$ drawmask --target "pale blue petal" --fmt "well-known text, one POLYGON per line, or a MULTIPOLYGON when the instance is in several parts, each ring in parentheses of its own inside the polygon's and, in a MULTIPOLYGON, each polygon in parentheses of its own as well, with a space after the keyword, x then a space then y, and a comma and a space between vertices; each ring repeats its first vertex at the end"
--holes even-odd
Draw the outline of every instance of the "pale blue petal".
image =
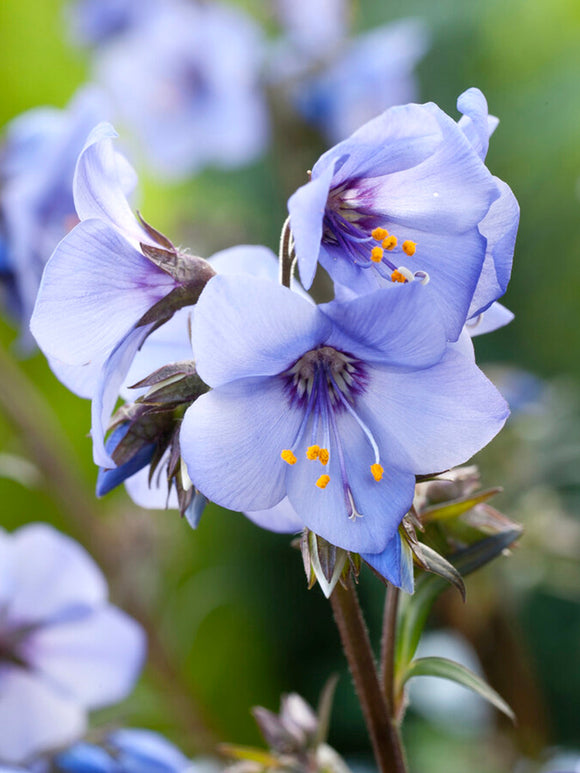
POLYGON ((87 729, 87 719, 85 710, 68 695, 64 695, 52 685, 31 672, 11 665, 0 664, 0 726, 3 730, 0 734, 0 759, 12 764, 23 763, 34 755, 68 745, 78 740, 87 729))
POLYGON ((125 488, 133 501, 142 508, 163 510, 168 509, 180 509, 174 487, 169 492, 165 465, 163 459, 152 479, 149 482, 150 468, 146 467, 125 481, 125 488))
POLYGON ((382 553, 367 553, 361 554, 361 558, 374 568, 377 572, 394 585, 401 588, 408 593, 412 593, 414 589, 413 566, 412 552, 406 546, 400 534, 396 533, 382 553))
POLYGON ((441 358, 446 346, 446 336, 435 303, 432 289, 417 282, 402 284, 391 283, 382 289, 343 303, 333 302, 324 305, 320 308, 334 323, 333 332, 327 340, 328 344, 354 355, 367 362, 378 361, 385 364, 401 367, 423 368, 433 364, 441 358))
POLYGON ((86 610, 100 604, 106 599, 107 589, 105 580, 100 570, 88 553, 76 542, 46 524, 36 523, 22 527, 8 537, 12 559, 12 592, 7 614, 11 625, 24 625, 54 620, 73 609, 86 610))
POLYGON ((91 428, 91 435, 93 442, 93 456, 95 463, 101 467, 112 468, 116 466, 110 455, 106 451, 104 441, 110 418, 118 398, 121 385, 125 380, 130 367, 137 352, 156 323, 151 323, 148 325, 132 329, 126 336, 121 339, 108 358, 102 368, 91 406, 92 423, 91 428))
POLYGON ((326 466, 306 459, 306 447, 312 442, 307 434, 296 452, 298 462, 289 468, 286 474, 288 497, 298 517, 310 529, 335 545, 356 552, 379 552, 383 550, 412 504, 415 482, 415 476, 392 465, 386 466, 383 479, 378 482, 374 480, 370 469, 375 460, 372 449, 362 430, 348 412, 335 417, 344 460, 344 475, 336 438, 330 441, 330 460, 326 466), (315 485, 322 474, 330 475, 330 481, 324 490, 315 485), (350 489, 358 515, 353 518, 351 503, 345 490, 345 483, 350 489))
POLYGON ((197 399, 185 414, 180 435, 181 452, 193 484, 211 501, 233 510, 250 511, 270 508, 277 504, 285 495, 285 478, 287 465, 280 457, 281 450, 291 448, 304 411, 290 407, 284 393, 282 380, 275 378, 256 378, 240 380, 217 388, 197 399))
POLYGON ((137 248, 140 242, 151 243, 151 238, 139 224, 128 203, 126 196, 136 185, 136 174, 124 157, 114 149, 113 140, 119 135, 110 124, 104 122, 99 124, 92 130, 78 159, 73 184, 75 207, 80 220, 96 219, 102 220, 115 228, 137 248))
POLYGON ((121 729, 113 732, 108 738, 109 742, 117 753, 123 773, 181 773, 194 772, 195 768, 187 758, 172 744, 160 735, 151 731, 139 729, 121 729))
POLYGON ((493 202, 488 213, 479 226, 480 233, 487 239, 486 255, 481 275, 476 288, 469 310, 469 318, 488 308, 490 304, 505 293, 510 277, 520 212, 518 203, 509 186, 498 178, 494 178, 501 196, 493 202))
POLYGON ((283 500, 273 507, 266 510, 254 511, 247 511, 243 514, 260 527, 273 532, 282 533, 296 533, 302 531, 305 526, 298 516, 286 496, 283 500))
POLYGON ((288 200, 288 208, 292 232, 294 240, 301 281, 304 287, 308 290, 312 284, 316 271, 318 258, 323 231, 323 219, 335 166, 334 162, 323 168, 321 172, 308 183, 298 189, 288 200))
POLYGON ((172 290, 176 283, 166 274, 156 267, 108 225, 96 220, 88 220, 79 224, 60 243, 46 267, 31 323, 32 332, 45 354, 64 363, 81 365, 104 358, 146 311, 172 290))
POLYGON ((326 317, 314 306, 297 294, 273 282, 240 275, 219 275, 212 278, 205 288, 197 304, 193 322, 193 336, 198 373, 206 383, 214 387, 236 379, 252 376, 265 376, 281 373, 293 364, 301 355, 323 342, 330 332, 331 325, 326 317))
POLYGON ((457 108, 463 115, 458 124, 481 159, 485 160, 489 144, 489 136, 497 124, 497 120, 490 128, 487 100, 481 91, 477 88, 469 88, 457 98, 457 108))
POLYGON ((507 405, 499 393, 473 362, 450 348, 440 363, 426 370, 407 373, 374 366, 370 369, 370 382, 368 388, 359 398, 357 406, 363 419, 369 422, 381 449, 389 453, 394 442, 401 450, 401 459, 394 461, 417 474, 427 474, 444 470, 464 463, 489 442, 502 427, 509 414, 507 405))
POLYGON ((492 332, 510 323, 514 318, 514 314, 508 309, 498 302, 494 302, 488 309, 467 322, 465 328, 469 335, 472 337, 492 332))
POLYGON ((56 759, 57 768, 68 773, 118 773, 118 768, 115 762, 105 750, 94 745, 83 742, 81 742, 61 754, 60 753, 56 759))
POLYGON ((131 692, 144 663, 146 644, 145 634, 138 624, 119 609, 107 604, 78 619, 52 626, 43 626, 30 633, 26 641, 26 651, 35 672, 62 694, 70 696, 81 705, 94 709, 120 702, 131 692))

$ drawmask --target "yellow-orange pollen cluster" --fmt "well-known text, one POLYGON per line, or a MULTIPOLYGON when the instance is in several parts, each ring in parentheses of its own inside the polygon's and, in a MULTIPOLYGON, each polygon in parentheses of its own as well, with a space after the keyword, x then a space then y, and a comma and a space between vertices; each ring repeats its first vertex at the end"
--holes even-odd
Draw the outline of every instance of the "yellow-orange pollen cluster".
MULTIPOLYGON (((398 240, 396 236, 390 235, 386 229, 377 226, 371 233, 372 237, 375 241, 380 242, 381 246, 376 246, 372 248, 370 258, 372 262, 379 263, 383 260, 384 250, 391 251, 398 245, 398 240)), ((403 252, 408 256, 414 256, 416 249, 416 243, 410 240, 405 240, 402 245, 403 252)), ((406 281, 404 278, 392 281, 406 281)))
MULTIPOLYGON (((316 445, 310 445, 306 451, 306 458, 310 461, 319 461, 324 467, 328 464, 330 456, 329 450, 316 445)), ((375 463, 370 466, 370 470, 374 480, 378 482, 382 479, 384 472, 383 468, 379 463, 375 463)), ((281 458, 290 465, 294 465, 298 460, 292 450, 288 449, 281 450, 281 458)), ((316 486, 322 489, 326 488, 330 481, 330 476, 327 474, 323 474, 316 480, 316 486)))

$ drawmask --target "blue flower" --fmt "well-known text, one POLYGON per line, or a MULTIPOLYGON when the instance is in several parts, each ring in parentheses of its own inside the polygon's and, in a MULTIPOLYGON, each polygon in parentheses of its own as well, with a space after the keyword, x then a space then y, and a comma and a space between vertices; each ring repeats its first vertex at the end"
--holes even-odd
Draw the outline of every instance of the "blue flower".
POLYGON ((114 466, 104 447, 104 437, 108 420, 119 393, 119 389, 138 351, 152 331, 188 301, 188 289, 194 286, 206 269, 206 261, 177 253, 169 241, 135 218, 125 196, 130 181, 134 184, 134 173, 123 156, 115 152, 112 141, 116 134, 110 124, 102 123, 92 131, 78 160, 74 181, 74 200, 80 223, 59 243, 46 267, 31 322, 31 330, 58 377, 71 389, 82 396, 93 398, 92 415, 92 431, 95 461, 103 466, 114 466))
POLYGON ((414 68, 427 49, 427 33, 423 24, 418 19, 405 19, 373 30, 358 36, 344 45, 333 61, 318 68, 319 72, 312 76, 302 78, 293 90, 292 97, 298 109, 307 121, 320 128, 330 142, 340 142, 365 123, 389 107, 415 101, 417 94, 417 86, 414 68))
POLYGON ((276 0, 274 6, 279 20, 283 28, 285 38, 302 59, 306 56, 308 60, 314 59, 319 60, 332 53, 341 43, 346 35, 349 12, 347 0, 276 0))
POLYGON ((31 524, 9 534, 0 530, 0 728, 0 760, 10 764, 23 763, 33 756, 74 742, 85 734, 88 711, 119 702, 129 694, 142 666, 145 649, 145 639, 141 628, 130 618, 107 602, 107 589, 105 579, 90 557, 77 543, 44 524, 31 524))
POLYGON ((158 733, 142 729, 119 729, 108 735, 102 744, 98 745, 82 742, 58 756, 54 762, 57 770, 63 773, 187 773, 195 773, 197 766, 185 757, 177 748, 158 733))
POLYGON ((139 141, 145 162, 161 176, 174 179, 184 178, 209 165, 230 168, 248 163, 260 155, 267 141, 268 123, 265 99, 259 83, 262 43, 259 29, 242 11, 214 2, 210 3, 170 3, 164 10, 112 43, 96 59, 96 76, 110 94, 123 120, 139 141))
POLYGON ((300 274, 305 287, 310 287, 319 260, 337 283, 357 293, 369 292, 388 283, 409 281, 415 278, 430 280, 449 340, 457 340, 467 318, 492 303, 502 292, 486 292, 477 309, 471 306, 488 252, 489 240, 498 237, 496 251, 502 255, 511 247, 499 238, 500 233, 512 232, 517 225, 517 213, 511 212, 508 223, 503 223, 505 211, 501 209, 500 226, 491 215, 492 204, 502 196, 502 189, 486 167, 463 128, 432 103, 391 108, 324 154, 313 167, 310 181, 293 195, 288 203, 300 274), (490 234, 485 234, 480 227, 487 217, 490 234))
MULTIPOLYGON (((81 45, 102 45, 118 35, 125 32, 141 23, 143 19, 159 11, 160 5, 157 0, 69 0, 65 12, 73 41, 81 45)), ((163 6, 167 5, 171 0, 164 0, 163 6)))
POLYGON ((362 553, 380 554, 387 546, 412 502, 416 475, 432 473, 462 463, 497 434, 508 414, 506 403, 470 359, 448 345, 433 290, 418 283, 387 287, 344 303, 334 302, 318 308, 287 289, 267 281, 238 277, 216 276, 208 283, 196 307, 193 328, 198 374, 213 390, 198 398, 185 414, 180 437, 181 451, 194 485, 209 499, 234 510, 255 511, 271 508, 287 496, 301 523, 336 546, 362 553))
POLYGON ((106 107, 103 96, 93 88, 86 88, 77 94, 66 109, 36 108, 14 119, 7 127, 0 159, 0 177, 2 181, 0 196, 0 226, 2 253, 0 281, 4 288, 8 310, 23 325, 23 342, 30 347, 31 341, 28 325, 44 267, 56 245, 78 221, 73 200, 72 183, 76 160, 91 129, 103 118, 106 107))

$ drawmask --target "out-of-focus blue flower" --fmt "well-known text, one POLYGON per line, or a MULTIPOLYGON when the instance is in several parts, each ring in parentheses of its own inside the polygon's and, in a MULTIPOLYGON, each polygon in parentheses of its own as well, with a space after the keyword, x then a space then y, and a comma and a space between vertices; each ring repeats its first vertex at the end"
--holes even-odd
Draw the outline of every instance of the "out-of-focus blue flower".
MULTIPOLYGON (((165 240, 137 221, 125 197, 128 178, 134 179, 134 173, 124 158, 114 150, 112 141, 116 134, 111 125, 102 123, 92 131, 78 160, 74 181, 74 200, 80 223, 59 243, 46 267, 31 322, 31 330, 58 377, 71 389, 82 396, 93 398, 92 427, 95 461, 103 466, 114 466, 104 447, 105 430, 122 383, 138 350, 160 321, 159 317, 145 320, 144 315, 189 279, 173 272, 201 260, 168 252, 165 240), (144 253, 152 247, 159 260, 144 253)), ((160 311, 168 320, 175 308, 160 311)))
POLYGON ((414 68, 427 51, 428 37, 425 26, 419 19, 406 19, 373 30, 358 36, 346 44, 331 62, 318 68, 317 74, 300 78, 291 90, 291 97, 299 110, 308 122, 318 127, 330 141, 335 143, 344 139, 365 123, 389 107, 415 101, 418 91, 414 68))
POLYGON ((501 208, 501 225, 490 222, 493 203, 502 196, 502 189, 486 168, 468 133, 434 104, 423 105, 408 105, 389 109, 323 155, 312 169, 311 180, 291 197, 288 204, 301 278, 306 287, 310 286, 319 260, 336 282, 357 293, 369 292, 387 283, 429 279, 450 340, 457 340, 467 318, 487 308, 503 292, 490 281, 483 285, 476 305, 473 300, 487 256, 493 267, 506 264, 505 256, 513 254, 513 240, 499 236, 516 231, 518 214, 501 208), (496 245, 493 251, 487 250, 491 241, 496 245))
POLYGON ((38 108, 27 112, 13 120, 7 127, 0 154, 0 255, 0 277, 8 310, 22 323, 24 343, 31 344, 28 326, 43 269, 56 245, 78 221, 75 211, 72 190, 73 175, 77 158, 92 127, 105 117, 106 105, 102 94, 92 87, 80 91, 65 110, 38 108))
POLYGON ((0 531, 0 728, 0 761, 9 764, 24 763, 34 756, 75 742, 86 733, 87 711, 115 703, 125 698, 132 688, 142 666, 145 649, 145 639, 142 630, 132 619, 107 602, 107 589, 105 579, 88 554, 76 543, 45 524, 31 524, 11 534, 0 531))
POLYGON ((180 438, 182 454, 193 483, 207 498, 231 509, 253 512, 273 507, 287 495, 301 522, 333 544, 355 552, 377 554, 384 551, 412 502, 416 474, 426 474, 462 463, 497 434, 508 414, 506 403, 471 360, 449 347, 431 289, 418 283, 387 287, 345 303, 334 302, 318 308, 294 293, 269 281, 238 277, 216 276, 208 283, 196 307, 193 328, 198 373, 213 390, 198 398, 185 414, 180 438))
POLYGON ((275 9, 279 20, 283 28, 285 38, 301 57, 307 56, 309 60, 320 60, 334 51, 342 42, 346 34, 349 18, 349 9, 347 0, 276 0, 275 9))
POLYGON ((159 175, 175 179, 186 177, 207 165, 230 168, 252 161, 263 151, 268 132, 267 111, 259 82, 262 53, 261 35, 257 27, 242 11, 216 3, 193 3, 171 3, 160 13, 117 40, 101 53, 96 62, 97 78, 110 93, 122 118, 140 141, 144 158, 159 175))
POLYGON ((120 729, 108 735, 102 744, 79 743, 56 758, 54 762, 56 769, 65 773, 187 773, 195 773, 197 766, 185 757, 180 750, 158 733, 141 729, 120 729))
POLYGON ((143 22, 147 18, 160 10, 164 5, 169 4, 170 0, 71 0, 65 7, 65 15, 70 28, 70 33, 74 42, 81 45, 99 45, 143 22))

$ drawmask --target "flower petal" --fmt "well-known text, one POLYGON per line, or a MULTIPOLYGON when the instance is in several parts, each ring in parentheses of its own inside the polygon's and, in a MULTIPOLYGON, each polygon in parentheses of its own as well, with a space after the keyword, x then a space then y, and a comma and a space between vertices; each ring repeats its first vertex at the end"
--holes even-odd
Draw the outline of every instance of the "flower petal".
POLYGON ((489 138, 499 121, 488 115, 488 107, 486 98, 478 88, 469 88, 457 98, 457 108, 463 115, 458 124, 481 159, 485 160, 489 144, 489 138))
POLYGON ((273 507, 266 510, 252 511, 247 511, 243 514, 249 519, 262 528, 273 532, 282 533, 296 533, 302 531, 305 526, 298 516, 286 496, 283 500, 273 507))
POLYGON ((401 588, 408 593, 412 593, 414 589, 413 564, 412 553, 399 533, 396 533, 381 553, 367 553, 361 554, 361 558, 392 584, 401 588))
POLYGON ((502 427, 509 414, 507 405, 497 390, 472 361, 450 348, 440 363, 425 370, 408 373, 396 371, 376 365, 369 369, 369 385, 357 403, 362 419, 370 423, 382 453, 389 453, 396 442, 393 461, 418 474, 427 474, 447 469, 463 463, 488 443, 502 427))
POLYGON ((498 302, 495 302, 483 312, 467 322, 465 328, 469 335, 473 337, 491 332, 508 324, 514 319, 514 314, 508 309, 498 302))
POLYGON ((417 282, 402 284, 393 283, 379 290, 342 303, 336 301, 323 305, 321 309, 334 323, 333 332, 327 340, 328 344, 347 351, 366 361, 377 361, 390 365, 402 367, 421 368, 434 364, 441 358, 446 346, 446 335, 434 299, 434 294, 429 286, 424 286, 417 282))
POLYGON ((375 461, 373 452, 363 431, 351 415, 345 412, 335 417, 339 441, 331 438, 329 463, 323 467, 319 462, 306 460, 306 447, 310 444, 307 433, 296 453, 298 462, 289 468, 286 474, 288 497, 298 517, 310 529, 335 545, 356 552, 379 552, 383 550, 412 504, 415 482, 414 475, 391 466, 385 468, 383 479, 378 482, 373 478, 370 467, 375 461), (324 489, 316 485, 321 474, 329 475, 330 480, 324 489), (352 504, 344 485, 349 487, 358 515, 353 518, 352 504), (341 464, 338 441, 342 449, 345 463, 341 464))
POLYGON ((41 627, 31 633, 25 642, 28 656, 36 672, 42 674, 46 683, 50 683, 62 694, 69 695, 80 704, 92 709, 116 703, 122 700, 130 693, 143 666, 146 644, 144 632, 138 624, 119 609, 110 605, 103 606, 79 619, 57 625, 41 627))
POLYGON ((12 592, 8 614, 11 625, 25 625, 58 619, 60 615, 70 613, 71 609, 89 609, 103 602, 107 595, 106 582, 100 570, 88 553, 76 542, 46 524, 36 523, 24 526, 8 536, 12 558, 12 592))
POLYGON ((109 226, 96 220, 88 220, 79 224, 61 241, 46 267, 31 323, 31 329, 44 353, 65 363, 83 365, 93 360, 104 359, 111 350, 146 311, 173 289, 175 282, 133 248, 109 226))
POLYGON ((283 381, 275 378, 253 378, 240 380, 220 387, 198 398, 185 414, 180 436, 181 451, 193 483, 208 499, 233 510, 250 511, 271 508, 285 496, 286 463, 279 457, 282 450, 291 447, 300 425, 303 412, 289 406, 283 390, 283 381))
POLYGON ((240 275, 217 275, 208 282, 196 306, 193 324, 193 338, 198 372, 204 381, 214 387, 229 381, 250 376, 266 376, 280 373, 293 364, 302 354, 323 342, 331 328, 329 321, 317 308, 297 294, 273 282, 240 275))
POLYGON ((334 164, 330 164, 322 170, 320 174, 298 189, 288 200, 288 208, 292 232, 295 243, 301 282, 307 290, 311 287, 316 271, 323 231, 323 220, 331 183, 334 172, 334 164))
POLYGON ((123 156, 114 149, 113 140, 119 135, 109 123, 102 122, 92 130, 78 159, 74 178, 73 187, 75 207, 80 220, 98 219, 114 227, 138 249, 140 242, 151 243, 151 238, 139 224, 126 199, 126 194, 132 191, 137 181, 136 174, 123 156))
POLYGON ((87 726, 86 713, 83 708, 68 696, 63 695, 36 675, 17 667, 0 664, 0 726, 2 730, 0 737, 0 759, 10 763, 23 763, 34 755, 73 743, 83 735, 87 726))

